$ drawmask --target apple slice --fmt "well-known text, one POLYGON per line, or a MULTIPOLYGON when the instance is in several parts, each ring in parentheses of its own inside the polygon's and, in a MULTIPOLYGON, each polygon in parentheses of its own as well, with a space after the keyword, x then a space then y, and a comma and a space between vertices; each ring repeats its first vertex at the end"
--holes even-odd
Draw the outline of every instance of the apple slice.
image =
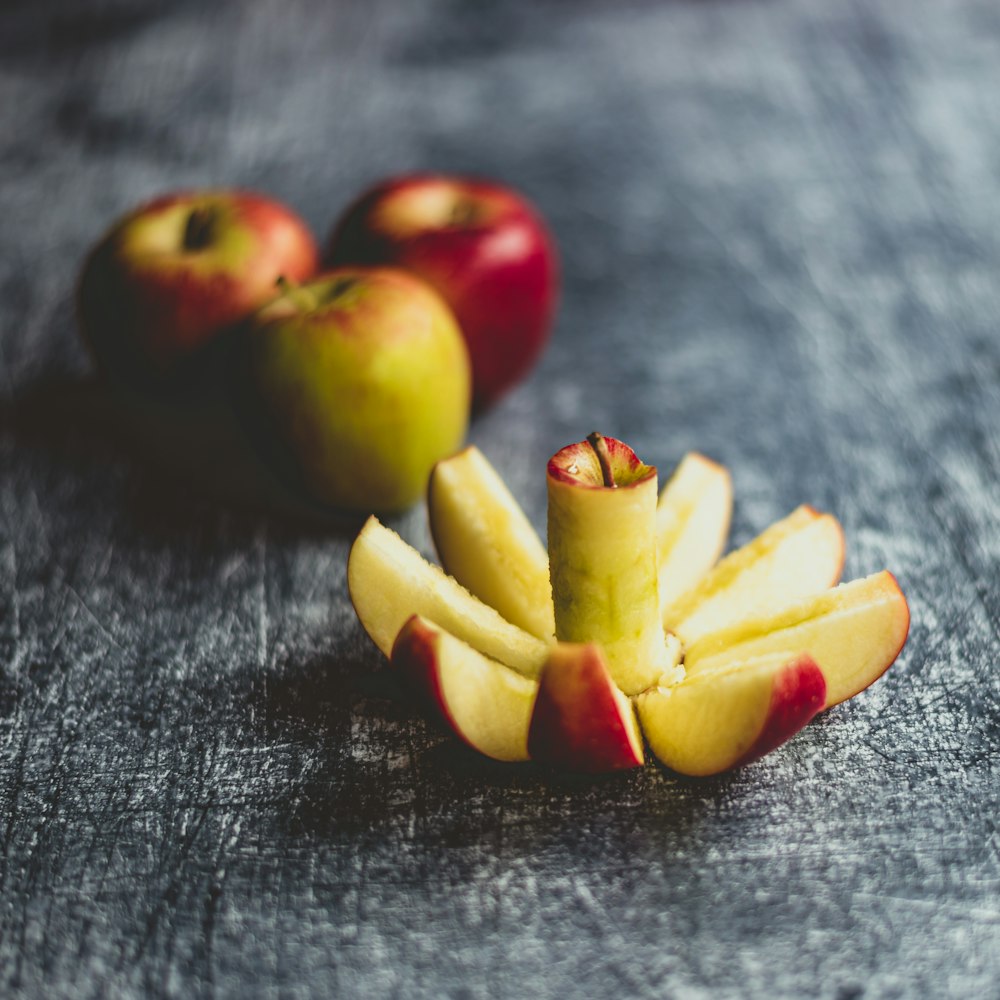
POLYGON ((355 610, 364 628, 381 651, 389 657, 395 637, 411 615, 420 614, 488 656, 502 662, 528 677, 536 677, 548 655, 550 645, 509 623, 493 609, 481 602, 440 569, 429 563, 397 534, 384 526, 373 515, 367 521, 352 546, 348 566, 348 587, 355 610))
POLYGON ((907 602, 894 576, 886 570, 868 577, 838 586, 818 596, 797 603, 776 613, 738 622, 702 637, 687 650, 685 664, 689 677, 704 674, 708 684, 720 669, 727 670, 733 663, 779 651, 807 650, 822 670, 827 686, 827 708, 855 695, 877 680, 896 659, 906 640, 910 617, 907 602))
POLYGON ((532 758, 564 769, 588 773, 596 773, 640 767, 643 762, 642 740, 631 701, 614 684, 600 650, 596 645, 560 643, 553 648, 540 676, 538 694, 531 720, 528 738, 528 749, 532 758))
POLYGON ((826 688, 823 674, 808 654, 779 654, 731 665, 729 670, 691 676, 673 687, 652 689, 638 697, 638 716, 650 748, 659 760, 678 773, 694 776, 706 776, 747 764, 776 748, 804 727, 824 707, 826 688))
POLYGON ((487 756, 502 761, 528 760, 528 734, 538 683, 483 655, 465 643, 415 614, 403 626, 393 646, 391 662, 413 689, 428 702, 439 718, 467 744, 487 756))
POLYGON ((470 446, 455 455, 437 463, 432 472, 428 488, 428 508, 431 532, 443 568, 474 595, 498 611, 507 621, 544 640, 554 641, 555 629, 547 553, 531 523, 495 469, 475 446, 470 446))
POLYGON ((700 583, 664 612, 664 626, 679 635, 686 647, 696 643, 702 636, 728 625, 826 590, 838 581, 843 566, 844 540, 842 528, 836 518, 802 505, 790 515, 768 528, 754 540, 724 558, 700 583))
POLYGON ((656 467, 644 465, 625 443, 594 433, 584 441, 563 448, 551 458, 547 466, 549 555, 557 639, 567 642, 596 642, 602 647, 612 679, 627 695, 634 695, 657 682, 670 666, 657 594, 656 517, 656 467))
POLYGON ((659 573, 659 593, 661 609, 665 610, 699 582, 720 557, 728 537, 733 501, 732 481, 728 469, 698 453, 692 452, 684 456, 660 494, 656 516, 656 527, 659 573))

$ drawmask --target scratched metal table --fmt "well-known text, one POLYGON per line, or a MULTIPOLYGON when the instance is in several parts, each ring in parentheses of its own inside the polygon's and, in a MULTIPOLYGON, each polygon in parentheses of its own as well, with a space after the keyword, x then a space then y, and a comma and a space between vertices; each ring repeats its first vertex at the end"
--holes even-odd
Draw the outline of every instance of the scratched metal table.
MULTIPOLYGON (((53 2, 14 0, 0 12, 0 498, 0 994, 9 997, 1000 997, 1000 643, 1000 114, 1000 9, 993 0, 574 2, 53 2), (543 462, 555 448, 596 428, 624 438, 665 471, 689 448, 729 464, 736 486, 735 544, 804 501, 837 513, 848 535, 847 577, 893 568, 912 603, 912 636, 896 667, 865 695, 822 716, 780 752, 734 775, 692 783, 655 768, 595 782, 488 763, 443 737, 404 702, 352 614, 344 582, 351 527, 297 511, 230 468, 224 438, 149 446, 96 384, 73 327, 71 290, 82 253, 109 220, 143 197, 177 186, 239 183, 289 200, 321 234, 352 194, 378 176, 412 167, 494 174, 530 194, 551 221, 564 254, 565 288, 557 333, 537 373, 471 430, 541 527, 545 517, 543 462)), ((423 508, 393 522, 417 546, 430 550, 423 508)))

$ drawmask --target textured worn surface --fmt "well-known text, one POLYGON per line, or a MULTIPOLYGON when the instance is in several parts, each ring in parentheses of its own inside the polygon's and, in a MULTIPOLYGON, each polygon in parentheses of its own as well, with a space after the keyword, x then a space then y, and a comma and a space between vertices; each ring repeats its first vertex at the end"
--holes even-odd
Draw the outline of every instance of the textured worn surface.
MULTIPOLYGON (((1000 977, 1000 648, 1000 436, 1000 10, 994 0, 830 3, 826 0, 488 3, 50 3, 20 0, 0 12, 0 991, 4 996, 797 997, 996 996, 1000 977), (288 199, 322 232, 352 193, 377 176, 411 166, 494 173, 530 193, 553 223, 565 255, 566 289, 557 336, 538 373, 472 432, 543 525, 543 461, 554 448, 598 426, 665 468, 694 446, 730 464, 736 481, 735 542, 806 500, 838 513, 848 530, 848 576, 892 567, 912 602, 912 637, 896 668, 864 696, 823 716, 782 751, 736 775, 696 784, 652 768, 624 778, 582 783, 489 764, 445 740, 405 706, 355 620, 344 591, 348 530, 294 517, 227 473, 204 440, 161 457, 133 445, 95 384, 73 328, 70 291, 82 252, 110 219, 140 198, 177 185, 238 182, 288 199)), ((426 549, 424 512, 416 509, 396 526, 426 549)))

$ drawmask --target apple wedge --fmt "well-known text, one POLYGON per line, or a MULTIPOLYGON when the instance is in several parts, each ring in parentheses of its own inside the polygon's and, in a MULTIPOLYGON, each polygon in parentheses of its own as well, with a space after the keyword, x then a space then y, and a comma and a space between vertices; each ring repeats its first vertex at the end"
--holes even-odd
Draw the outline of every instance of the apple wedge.
POLYGON ((688 648, 710 632, 826 590, 839 580, 844 558, 844 540, 842 528, 836 518, 802 505, 790 515, 772 525, 754 540, 726 557, 693 589, 663 612, 664 626, 676 633, 688 648))
POLYGON ((500 761, 522 761, 528 759, 528 732, 538 684, 479 652, 426 620, 414 615, 404 624, 393 646, 390 662, 411 688, 428 703, 437 716, 467 744, 487 756, 500 761))
POLYGON ((727 672, 734 663, 767 654, 804 650, 818 663, 826 681, 826 708, 839 703, 864 690, 887 670, 901 651, 908 633, 910 617, 907 602, 894 576, 886 570, 866 578, 843 584, 815 597, 801 601, 782 610, 736 623, 705 635, 687 649, 685 663, 689 678, 704 675, 706 684, 721 670, 727 672))
POLYGON ((554 641, 555 629, 547 553, 533 526, 495 469, 475 446, 470 446, 449 458, 438 462, 431 473, 427 500, 431 532, 442 567, 475 596, 498 611, 506 620, 545 641, 554 641))
POLYGON ((367 521, 352 546, 348 564, 348 587, 355 610, 364 628, 381 651, 389 657, 395 637, 414 613, 423 616, 484 654, 505 664, 527 677, 536 677, 548 655, 550 645, 506 621, 497 611, 478 600, 456 581, 428 562, 397 534, 384 526, 373 515, 367 521))
POLYGON ((642 740, 631 701, 614 685, 600 649, 592 644, 560 644, 553 648, 541 674, 528 736, 528 750, 533 759, 568 770, 589 773, 596 773, 633 768, 643 764, 642 740))
POLYGON ((720 557, 728 537, 733 501, 732 481, 729 470, 694 451, 684 456, 660 494, 656 514, 656 537, 658 556, 660 606, 664 611, 700 582, 720 557))
POLYGON ((776 748, 800 730, 824 707, 826 692, 824 677, 816 663, 806 654, 779 654, 731 665, 730 669, 706 675, 695 675, 670 688, 657 688, 639 696, 637 705, 641 726, 654 755, 669 768, 689 776, 707 776, 747 764, 776 748))

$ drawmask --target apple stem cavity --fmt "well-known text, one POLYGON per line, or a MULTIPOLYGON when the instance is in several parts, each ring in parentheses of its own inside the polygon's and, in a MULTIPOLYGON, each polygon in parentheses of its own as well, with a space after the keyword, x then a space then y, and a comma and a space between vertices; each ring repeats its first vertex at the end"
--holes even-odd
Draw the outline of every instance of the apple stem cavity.
POLYGON ((471 200, 465 198, 454 203, 451 209, 449 222, 451 226, 461 228, 470 226, 474 224, 478 221, 479 213, 478 206, 471 200))
POLYGON ((216 213, 212 208, 205 206, 200 206, 193 209, 187 217, 183 237, 183 247, 186 252, 198 252, 208 247, 211 242, 216 223, 216 213))
POLYGON ((283 295, 299 308, 306 312, 316 309, 319 303, 315 295, 310 290, 281 274, 275 281, 275 285, 283 295))
POLYGON ((616 488, 617 486, 611 466, 610 456, 606 440, 599 432, 595 431, 587 436, 587 440, 594 452, 600 465, 604 486, 608 488, 616 488))

